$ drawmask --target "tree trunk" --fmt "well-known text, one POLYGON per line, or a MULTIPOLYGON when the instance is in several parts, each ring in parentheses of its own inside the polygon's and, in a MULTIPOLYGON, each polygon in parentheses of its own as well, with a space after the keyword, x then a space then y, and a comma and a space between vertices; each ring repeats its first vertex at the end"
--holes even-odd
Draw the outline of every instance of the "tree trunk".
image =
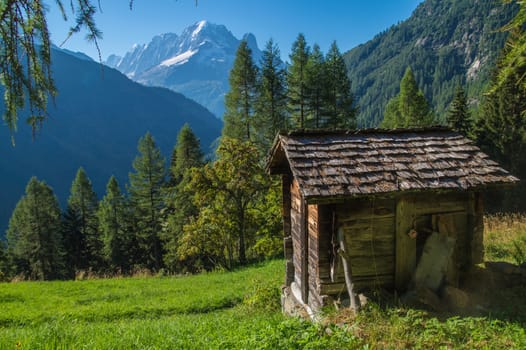
POLYGON ((350 262, 350 258, 345 250, 345 242, 343 230, 339 228, 338 232, 338 236, 340 248, 339 247, 338 252, 341 257, 344 271, 345 281, 350 300, 350 307, 354 312, 359 311, 360 307, 360 304, 354 292, 354 287, 352 281, 352 271, 350 262))
POLYGON ((245 240, 245 214, 244 209, 241 209, 238 215, 238 231, 239 237, 239 260, 242 265, 246 264, 245 240))

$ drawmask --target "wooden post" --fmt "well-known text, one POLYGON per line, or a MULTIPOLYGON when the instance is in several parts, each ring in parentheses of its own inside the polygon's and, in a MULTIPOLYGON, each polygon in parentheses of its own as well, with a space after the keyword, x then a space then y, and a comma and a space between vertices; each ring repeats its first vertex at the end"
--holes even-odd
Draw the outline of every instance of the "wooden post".
POLYGON ((410 198, 405 197, 399 199, 396 206, 396 255, 395 259, 396 263, 395 274, 395 288, 399 291, 404 291, 406 290, 415 270, 416 264, 416 240, 409 237, 407 233, 409 232, 413 225, 414 213, 414 201, 410 198))
POLYGON ((475 193, 473 201, 474 201, 474 205, 473 222, 470 228, 472 231, 472 238, 470 243, 471 247, 471 264, 478 264, 484 262, 484 256, 483 237, 484 225, 483 218, 484 214, 483 199, 481 193, 475 193))
POLYGON ((309 286, 308 275, 308 257, 309 253, 308 236, 308 207, 306 203, 305 199, 301 198, 301 207, 300 211, 301 215, 301 227, 300 231, 301 239, 301 253, 302 251, 301 260, 301 296, 304 303, 308 303, 309 286))
POLYGON ((350 307, 354 312, 359 311, 360 307, 360 303, 356 296, 354 292, 354 286, 352 280, 352 271, 351 262, 349 256, 346 251, 345 237, 342 227, 338 231, 339 248, 338 252, 341 258, 344 271, 345 281, 350 300, 350 307))
POLYGON ((284 243, 284 252, 286 263, 286 268, 285 285, 289 287, 294 280, 293 246, 292 236, 291 229, 291 190, 292 180, 290 175, 286 174, 282 176, 282 215, 283 221, 284 243))

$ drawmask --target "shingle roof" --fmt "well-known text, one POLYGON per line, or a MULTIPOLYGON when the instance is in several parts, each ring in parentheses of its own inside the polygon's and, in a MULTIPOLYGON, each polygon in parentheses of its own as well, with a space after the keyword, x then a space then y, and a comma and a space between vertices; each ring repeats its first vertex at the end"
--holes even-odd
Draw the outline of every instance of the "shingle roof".
POLYGON ((383 130, 373 129, 353 131, 297 132, 278 135, 271 152, 267 168, 272 175, 290 171, 299 184, 301 192, 306 199, 317 197, 334 197, 421 190, 464 190, 482 188, 492 185, 514 183, 520 181, 500 167, 468 139, 446 128, 433 128, 383 130))

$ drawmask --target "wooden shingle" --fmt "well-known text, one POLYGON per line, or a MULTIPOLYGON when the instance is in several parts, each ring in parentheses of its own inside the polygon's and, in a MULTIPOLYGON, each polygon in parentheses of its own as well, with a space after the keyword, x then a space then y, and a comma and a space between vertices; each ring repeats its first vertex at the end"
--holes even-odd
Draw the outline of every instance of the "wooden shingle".
POLYGON ((297 180, 303 196, 307 199, 389 193, 401 191, 446 190, 473 190, 495 185, 514 183, 520 181, 500 167, 468 139, 457 133, 445 128, 414 129, 338 131, 294 132, 277 136, 266 167, 271 174, 279 174, 289 170, 297 180))

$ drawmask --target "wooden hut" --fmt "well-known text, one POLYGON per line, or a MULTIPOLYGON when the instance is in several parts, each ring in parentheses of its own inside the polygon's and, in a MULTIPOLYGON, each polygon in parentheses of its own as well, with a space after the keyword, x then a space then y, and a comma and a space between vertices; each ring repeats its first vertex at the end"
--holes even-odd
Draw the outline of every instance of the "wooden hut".
POLYGON ((383 288, 403 292, 412 283, 427 240, 433 232, 438 232, 452 242, 452 253, 447 258, 447 271, 444 278, 449 285, 458 286, 467 267, 482 261, 483 206, 481 192, 491 186, 515 183, 519 180, 500 167, 468 139, 448 129, 435 127, 418 129, 295 132, 277 135, 267 165, 269 174, 282 174, 284 238, 286 265, 286 287, 290 287, 297 301, 316 311, 333 299, 347 296, 344 269, 345 259, 341 259, 337 250, 345 251, 349 261, 355 290, 383 288))

